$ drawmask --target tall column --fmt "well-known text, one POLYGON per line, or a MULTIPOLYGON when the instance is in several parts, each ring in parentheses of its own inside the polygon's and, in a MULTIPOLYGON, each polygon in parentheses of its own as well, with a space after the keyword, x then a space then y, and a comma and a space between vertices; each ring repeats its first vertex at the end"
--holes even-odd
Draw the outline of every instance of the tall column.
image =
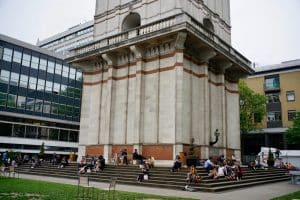
POLYGON ((184 46, 187 37, 187 33, 180 32, 177 36, 175 44, 175 48, 174 46, 176 52, 175 57, 175 61, 176 69, 175 67, 176 75, 176 86, 175 90, 176 94, 175 111, 175 139, 174 144, 175 142, 173 153, 173 155, 174 159, 176 155, 183 151, 183 144, 182 146, 183 137, 182 132, 183 134, 183 121, 182 117, 183 105, 183 74, 184 46))
POLYGON ((134 148, 139 150, 138 151, 138 152, 142 152, 143 135, 141 129, 142 131, 142 124, 143 120, 141 119, 142 115, 141 116, 141 111, 142 85, 142 76, 143 64, 144 50, 143 48, 136 45, 130 47, 130 50, 134 53, 136 60, 136 64, 135 91, 135 111, 134 136, 133 135, 134 141, 134 148))
POLYGON ((103 131, 104 157, 110 160, 111 156, 111 138, 110 131, 111 115, 111 111, 112 91, 112 87, 113 67, 115 64, 116 60, 112 55, 104 54, 103 53, 102 58, 107 62, 108 70, 107 75, 106 80, 107 78, 106 89, 106 95, 101 96, 106 100, 104 102, 103 100, 104 106, 104 114, 101 121, 103 122, 103 131))
POLYGON ((208 158, 209 156, 209 147, 211 130, 211 126, 210 99, 210 94, 209 77, 209 73, 208 68, 209 60, 215 57, 217 54, 214 50, 208 49, 204 49, 206 50, 201 50, 199 53, 199 57, 203 64, 200 66, 204 68, 204 72, 205 76, 203 77, 204 81, 204 89, 203 93, 204 97, 204 122, 205 120, 204 127, 204 137, 204 146, 201 146, 201 158, 208 158))

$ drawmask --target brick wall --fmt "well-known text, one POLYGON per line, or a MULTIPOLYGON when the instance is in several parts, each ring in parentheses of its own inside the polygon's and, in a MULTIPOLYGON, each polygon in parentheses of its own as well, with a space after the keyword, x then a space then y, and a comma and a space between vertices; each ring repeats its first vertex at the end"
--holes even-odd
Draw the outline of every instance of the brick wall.
POLYGON ((104 146, 102 145, 95 145, 91 146, 87 146, 86 149, 86 155, 91 156, 96 156, 98 157, 99 155, 103 155, 104 151, 104 146))
POLYGON ((113 145, 112 148, 112 156, 116 154, 114 153, 119 153, 121 150, 126 149, 127 149, 127 153, 130 154, 134 153, 133 152, 133 146, 131 145, 113 145))
POLYGON ((142 148, 142 155, 147 158, 148 157, 151 155, 152 156, 157 160, 173 160, 173 145, 144 145, 142 148))

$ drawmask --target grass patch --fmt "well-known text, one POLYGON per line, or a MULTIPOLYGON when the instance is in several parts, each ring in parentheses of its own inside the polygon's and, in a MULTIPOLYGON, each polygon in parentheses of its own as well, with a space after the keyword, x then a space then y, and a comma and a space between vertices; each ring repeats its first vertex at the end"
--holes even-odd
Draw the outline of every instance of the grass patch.
MULTIPOLYGON (((78 188, 77 186, 57 183, 53 183, 41 181, 30 180, 24 179, 4 178, 0 178, 0 200, 54 200, 72 200, 77 198, 77 194, 78 188)), ((192 200, 187 198, 171 197, 161 196, 127 192, 115 191, 114 199, 119 200, 145 200, 149 199, 154 200, 192 200)), ((86 196, 87 194, 91 197, 85 199, 112 199, 113 193, 108 194, 108 191, 93 188, 88 190, 86 189, 80 188, 80 192, 81 196, 86 196)))
POLYGON ((292 193, 282 196, 278 197, 277 197, 271 200, 300 200, 300 191, 292 193))

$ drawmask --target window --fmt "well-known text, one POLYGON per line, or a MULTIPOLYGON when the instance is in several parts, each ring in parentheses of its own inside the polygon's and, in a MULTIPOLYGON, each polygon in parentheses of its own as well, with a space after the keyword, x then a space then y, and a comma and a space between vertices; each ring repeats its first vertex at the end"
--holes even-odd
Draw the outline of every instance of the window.
POLYGON ((6 48, 4 48, 3 59, 4 60, 10 62, 11 62, 12 58, 12 49, 6 48))
POLYGON ((54 83, 53 90, 54 93, 58 94, 60 91, 60 84, 56 83, 54 83))
POLYGON ((81 90, 79 89, 74 89, 74 97, 79 99, 81 96, 81 90))
POLYGON ((8 84, 9 82, 10 72, 6 70, 1 70, 0 78, 0 82, 8 84))
POLYGON ((57 63, 56 62, 55 73, 56 74, 61 75, 62 71, 62 65, 57 63))
POLYGON ((78 132, 74 131, 70 131, 69 137, 69 141, 72 142, 78 142, 78 132))
POLYGON ((48 129, 44 127, 38 127, 38 134, 37 138, 39 139, 46 140, 48 139, 48 129))
POLYGON ((281 121, 281 112, 268 112, 267 114, 267 118, 268 122, 275 121, 281 121))
POLYGON ((37 90, 39 91, 43 91, 45 87, 45 80, 41 79, 38 79, 37 90))
POLYGON ((47 101, 44 101, 43 110, 44 113, 48 113, 49 114, 50 113, 51 103, 47 101))
POLYGON ((16 102, 17 96, 12 94, 8 94, 7 105, 9 107, 16 107, 16 102))
POLYGON ((30 60, 31 56, 27 54, 23 53, 25 54, 23 54, 22 65, 28 67, 30 66, 30 60))
POLYGON ((50 92, 52 92, 53 83, 49 81, 46 81, 46 86, 45 91, 50 92))
POLYGON ((74 109, 74 117, 80 117, 80 109, 81 108, 77 107, 72 108, 74 109))
POLYGON ((31 77, 29 79, 29 88, 35 90, 36 88, 37 82, 37 78, 31 77))
POLYGON ((26 126, 26 136, 24 137, 29 138, 36 138, 37 136, 37 127, 31 126, 26 126))
POLYGON ((122 31, 127 31, 127 30, 135 28, 140 26, 141 24, 141 18, 139 14, 137 13, 131 13, 125 17, 122 24, 122 31))
POLYGON ((27 88, 28 84, 28 79, 30 78, 26 75, 21 74, 20 79, 20 87, 22 87, 27 88))
POLYGON ((69 67, 64 65, 63 67, 63 71, 62 76, 68 78, 69 74, 69 67))
POLYGON ((35 101, 35 110, 34 108, 35 112, 42 112, 43 104, 43 100, 37 99, 35 101))
POLYGON ((50 61, 48 61, 48 66, 47 71, 48 73, 52 73, 53 75, 54 71, 54 62, 50 61))
POLYGON ((296 110, 288 110, 288 121, 293 121, 296 115, 296 110))
POLYGON ((294 91, 287 91, 286 94, 287 100, 288 102, 293 101, 295 101, 295 95, 294 91))
POLYGON ((65 85, 61 85, 61 93, 59 94, 67 96, 67 86, 65 85))
POLYGON ((7 94, 5 93, 0 92, 0 106, 5 106, 6 104, 6 98, 7 94))
POLYGON ((279 81, 279 77, 274 77, 270 78, 266 78, 265 81, 265 88, 266 90, 270 90, 279 89, 280 87, 279 81))
POLYGON ((78 71, 76 73, 76 80, 78 81, 82 81, 82 73, 78 71))
POLYGON ((10 84, 11 85, 13 85, 18 86, 19 80, 19 74, 12 72, 11 71, 10 84))
POLYGON ((64 104, 60 104, 59 107, 59 115, 64 116, 66 113, 66 106, 64 104))
POLYGON ((73 107, 68 105, 67 106, 66 111, 66 115, 70 117, 72 117, 73 113, 73 107))
POLYGON ((20 63, 21 63, 22 53, 18 51, 14 51, 13 62, 20 63))
POLYGON ((73 68, 70 68, 70 79, 71 79, 75 80, 76 72, 77 71, 73 68))
POLYGON ((61 129, 60 132, 59 137, 59 141, 68 141, 68 136, 69 138, 68 134, 69 136, 69 132, 70 131, 61 129))
POLYGON ((39 62, 39 58, 34 56, 32 56, 31 65, 32 68, 37 69, 38 69, 39 62))
POLYGON ((34 99, 32 98, 27 98, 26 106, 26 110, 33 111, 34 111, 34 99))
POLYGON ((280 102, 279 93, 275 93, 273 94, 268 94, 266 95, 268 103, 276 103, 280 102))
POLYGON ((22 96, 18 96, 17 103, 17 108, 21 109, 25 109, 26 105, 26 97, 22 96))
POLYGON ((12 136, 12 124, 4 123, 0 123, 1 130, 0 133, 1 136, 12 136))
POLYGON ((24 132, 25 134, 25 126, 23 125, 14 124, 13 127, 13 137, 23 137, 25 136, 24 132))
POLYGON ((51 114, 58 115, 59 104, 55 103, 52 103, 51 110, 51 114))
POLYGON ((60 129, 49 129, 49 140, 58 140, 59 130, 60 129))
POLYGON ((43 59, 40 59, 40 63, 39 67, 40 65, 39 69, 41 70, 45 70, 46 72, 47 64, 47 60, 43 59))

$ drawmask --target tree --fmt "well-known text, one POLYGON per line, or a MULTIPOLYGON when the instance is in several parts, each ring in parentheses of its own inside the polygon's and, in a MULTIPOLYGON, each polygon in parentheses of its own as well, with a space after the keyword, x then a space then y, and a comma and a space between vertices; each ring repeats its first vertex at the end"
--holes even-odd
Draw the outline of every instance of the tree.
POLYGON ((239 83, 240 105, 240 128, 242 133, 246 133, 256 129, 256 125, 261 121, 266 113, 266 97, 263 95, 256 93, 248 87, 246 83, 242 80, 239 83))
POLYGON ((298 112, 295 117, 293 121, 293 126, 287 130, 287 135, 286 135, 288 143, 292 145, 300 145, 300 112, 298 112))

